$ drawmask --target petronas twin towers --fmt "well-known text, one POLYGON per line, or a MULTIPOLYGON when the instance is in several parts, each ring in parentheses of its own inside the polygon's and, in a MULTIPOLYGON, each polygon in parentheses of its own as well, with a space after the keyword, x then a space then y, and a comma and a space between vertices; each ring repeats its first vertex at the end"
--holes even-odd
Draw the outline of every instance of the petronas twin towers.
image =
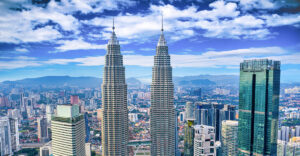
MULTIPOLYGON (((125 80, 125 69, 123 65, 123 59, 120 50, 120 46, 114 30, 114 25, 111 38, 107 46, 107 53, 105 56, 105 62, 102 89, 102 112, 103 116, 102 121, 102 156, 128 156, 128 151, 127 147, 128 141, 128 120, 127 97, 127 86, 125 80)), ((154 64, 152 72, 151 97, 150 119, 151 125, 150 129, 151 135, 151 156, 175 156, 175 111, 173 99, 173 94, 174 86, 172 80, 172 68, 170 64, 170 57, 168 53, 168 47, 165 40, 162 27, 159 41, 156 48, 156 54, 154 57, 154 64)))

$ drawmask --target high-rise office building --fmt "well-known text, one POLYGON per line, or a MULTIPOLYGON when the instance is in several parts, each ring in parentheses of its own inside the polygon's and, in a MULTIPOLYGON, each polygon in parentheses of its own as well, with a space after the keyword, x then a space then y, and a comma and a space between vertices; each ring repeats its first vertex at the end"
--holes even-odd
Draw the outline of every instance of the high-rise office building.
POLYGON ((237 154, 237 139, 238 125, 238 121, 230 120, 225 120, 223 121, 222 122, 221 139, 221 143, 223 156, 236 156, 237 154))
POLYGON ((185 123, 184 130, 184 155, 187 156, 193 156, 194 154, 194 134, 195 136, 194 127, 194 119, 187 119, 187 122, 185 123))
POLYGON ((291 138, 289 142, 280 140, 278 140, 277 145, 277 156, 296 156, 300 155, 300 137, 295 137, 291 138))
POLYGON ((296 137, 300 137, 300 125, 296 126, 295 127, 295 135, 296 137))
POLYGON ((3 156, 10 155, 14 154, 12 153, 11 138, 10 125, 9 118, 7 117, 0 117, 0 155, 3 156))
POLYGON ((215 127, 216 141, 219 141, 221 136, 221 125, 223 120, 235 120, 236 108, 236 107, 232 105, 214 104, 198 104, 196 110, 195 111, 196 124, 201 124, 211 126, 215 127))
POLYGON ((279 140, 278 138, 277 143, 277 156, 286 156, 286 150, 287 142, 282 140, 279 140))
POLYGON ((237 112, 236 107, 235 105, 231 105, 225 104, 227 105, 224 105, 223 109, 220 110, 220 118, 222 121, 225 120, 236 120, 236 110, 237 112))
POLYGON ((121 156, 128 155, 128 151, 127 147, 128 141, 128 120, 127 97, 127 85, 125 81, 125 68, 123 65, 123 57, 120 52, 120 45, 118 40, 114 31, 114 25, 113 30, 111 38, 108 43, 107 48, 107 52, 105 56, 105 62, 103 78, 102 89, 102 126, 102 155, 108 156, 117 155, 121 156))
POLYGON ((44 143, 42 142, 47 142, 48 140, 48 131, 47 118, 45 118, 44 116, 37 119, 37 126, 38 132, 37 130, 38 136, 38 141, 44 143))
POLYGON ((287 142, 286 151, 286 156, 299 156, 300 154, 300 137, 293 137, 293 139, 292 137, 288 143, 287 142))
POLYGON ((52 156, 53 155, 52 150, 52 141, 50 141, 48 142, 41 147, 40 148, 39 156, 52 156))
POLYGON ((86 156, 91 156, 91 143, 85 143, 85 150, 86 156))
POLYGON ((11 137, 11 141, 12 151, 15 152, 19 151, 20 147, 19 140, 19 127, 18 129, 19 122, 19 118, 18 120, 19 114, 19 110, 15 109, 11 110, 8 110, 8 116, 10 124, 11 137))
POLYGON ((179 112, 175 111, 175 156, 180 156, 181 154, 178 147, 179 138, 178 137, 178 115, 177 117, 178 113, 179 112))
POLYGON ((213 105, 211 104, 198 104, 196 110, 195 116, 196 120, 196 124, 199 125, 204 125, 213 126, 214 120, 213 122, 214 118, 214 114, 213 105))
POLYGON ((198 125, 194 126, 195 131, 194 144, 194 155, 197 156, 214 156, 216 155, 215 140, 215 128, 211 126, 201 125, 198 125))
POLYGON ((79 96, 77 95, 71 95, 70 98, 70 103, 73 104, 79 104, 80 100, 79 101, 79 96))
POLYGON ((50 124, 52 116, 54 113, 54 106, 52 105, 46 105, 46 113, 47 123, 50 124))
POLYGON ((224 106, 223 104, 213 104, 213 115, 214 113, 213 120, 213 126, 215 129, 215 140, 218 141, 220 140, 221 136, 221 128, 222 120, 225 120, 223 119, 222 118, 221 111, 223 110, 224 106))
POLYGON ((168 53, 168 47, 163 34, 163 27, 161 33, 156 49, 156 54, 154 57, 154 65, 152 69, 151 99, 150 116, 151 142, 151 156, 174 156, 175 154, 175 126, 175 113, 173 91, 174 93, 174 86, 172 80, 172 68, 170 64, 170 57, 168 53))
POLYGON ((85 137, 85 141, 86 143, 90 141, 90 130, 88 117, 88 113, 86 112, 84 113, 85 127, 85 133, 86 131, 85 137))
POLYGON ((185 113, 187 121, 189 119, 195 119, 195 104, 191 102, 186 102, 185 113))
POLYGON ((53 117, 51 122, 52 136, 52 148, 53 156, 61 156, 65 155, 80 156, 85 156, 85 130, 84 115, 80 114, 79 111, 79 106, 77 105, 58 105, 57 108, 57 115, 53 117))
POLYGON ((240 64, 240 78, 239 101, 239 114, 238 147, 238 151, 239 155, 276 155, 277 143, 277 138, 279 107, 280 76, 280 62, 266 59, 262 59, 258 60, 247 60, 240 64))
POLYGON ((281 126, 281 128, 282 129, 278 130, 278 140, 280 140, 288 142, 291 136, 290 129, 290 127, 286 126, 281 126))

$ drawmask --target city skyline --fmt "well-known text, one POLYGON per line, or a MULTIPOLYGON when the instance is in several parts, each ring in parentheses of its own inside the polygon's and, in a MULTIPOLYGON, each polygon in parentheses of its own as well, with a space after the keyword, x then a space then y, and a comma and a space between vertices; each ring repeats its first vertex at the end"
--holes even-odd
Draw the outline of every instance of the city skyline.
POLYGON ((276 2, 269 0, 260 1, 256 0, 246 1, 230 0, 218 1, 190 1, 186 2, 180 1, 155 1, 151 2, 119 1, 108 1, 97 3, 90 1, 85 1, 80 4, 63 0, 59 2, 51 1, 47 4, 29 4, 27 0, 19 2, 1 1, 1 12, 6 18, 1 18, 0 22, 5 23, 0 29, 1 34, 0 47, 0 81, 54 75, 87 76, 102 77, 105 51, 105 42, 109 37, 112 18, 115 17, 117 30, 124 55, 124 63, 128 77, 135 77, 141 79, 151 80, 151 68, 155 52, 154 45, 159 34, 160 20, 160 15, 164 13, 167 40, 169 40, 171 60, 175 76, 210 74, 214 75, 219 74, 239 74, 239 64, 243 59, 264 58, 282 61, 282 82, 298 82, 300 61, 299 31, 300 14, 296 12, 299 7, 299 2, 293 1, 276 2), (15 11, 19 9, 23 11, 15 11))

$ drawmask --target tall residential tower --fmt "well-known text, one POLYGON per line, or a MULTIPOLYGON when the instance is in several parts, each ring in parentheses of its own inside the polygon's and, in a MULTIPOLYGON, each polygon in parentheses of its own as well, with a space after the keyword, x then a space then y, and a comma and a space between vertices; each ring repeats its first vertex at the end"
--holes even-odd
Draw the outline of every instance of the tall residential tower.
POLYGON ((221 143, 223 156, 235 156, 237 153, 237 141, 238 121, 230 120, 226 120, 222 121, 221 139, 221 143))
POLYGON ((262 59, 258 60, 247 60, 240 64, 240 78, 239 101, 239 113, 238 136, 238 154, 243 156, 248 155, 276 155, 277 143, 278 118, 279 116, 279 102, 280 80, 280 62, 266 59, 262 59))
POLYGON ((175 113, 173 91, 174 93, 174 86, 172 80, 172 68, 170 64, 170 57, 168 53, 168 47, 163 34, 163 27, 161 33, 156 49, 156 54, 154 57, 154 65, 152 71, 151 97, 150 117, 151 121, 150 126, 151 138, 152 142, 151 147, 151 156, 175 156, 175 113))
POLYGON ((52 137, 52 146, 53 156, 66 156, 64 155, 73 156, 85 156, 85 128, 84 117, 83 115, 79 113, 79 106, 77 105, 57 105, 57 115, 53 117, 51 121, 52 137))
POLYGON ((123 156, 128 155, 127 142, 128 144, 128 120, 127 97, 127 85, 125 81, 125 68, 123 65, 123 57, 120 52, 120 47, 119 42, 114 31, 114 25, 113 30, 111 38, 108 43, 107 48, 107 52, 105 56, 105 62, 103 78, 102 89, 102 151, 102 155, 109 156, 123 156))

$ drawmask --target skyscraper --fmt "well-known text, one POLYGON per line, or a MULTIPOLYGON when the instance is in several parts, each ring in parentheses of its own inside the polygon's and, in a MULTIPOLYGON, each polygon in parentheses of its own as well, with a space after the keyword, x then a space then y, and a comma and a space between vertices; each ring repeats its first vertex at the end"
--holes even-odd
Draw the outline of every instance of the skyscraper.
POLYGON ((194 144, 194 155, 197 156, 214 156, 216 155, 215 140, 215 128, 211 126, 201 125, 198 125, 194 126, 195 131, 194 144))
POLYGON ((163 30, 162 26, 160 38, 157 45, 156 50, 156 54, 154 57, 154 65, 152 69, 151 99, 150 116, 151 142, 151 156, 160 156, 164 155, 174 156, 175 154, 175 113, 173 91, 174 93, 174 86, 172 80, 172 68, 170 64, 170 57, 168 53, 168 47, 164 37, 163 30))
POLYGON ((71 95, 70 98, 70 103, 73 104, 79 104, 80 100, 79 101, 79 96, 77 95, 71 95))
POLYGON ((195 135, 194 128, 194 119, 187 119, 187 122, 185 123, 184 130, 184 155, 187 156, 193 156, 194 154, 194 133, 195 135))
POLYGON ((54 113, 54 106, 52 105, 46 105, 46 113, 47 123, 50 124, 52 116, 54 113))
POLYGON ((119 42, 114 31, 114 25, 113 30, 111 38, 108 43, 107 48, 107 52, 105 56, 105 62, 103 78, 102 91, 102 128, 102 155, 109 156, 116 155, 121 156, 128 155, 127 142, 128 144, 128 120, 127 97, 127 85, 125 81, 125 68, 123 65, 123 57, 120 52, 120 47, 119 42))
POLYGON ((12 155, 11 136, 10 127, 9 118, 7 117, 0 117, 0 154, 1 156, 12 155))
POLYGON ((75 156, 85 156, 85 130, 84 117, 83 115, 79 113, 79 106, 77 105, 58 105, 57 108, 57 115, 53 117, 51 121, 52 137, 52 148, 53 156, 71 155, 75 156))
POLYGON ((223 121, 222 122, 221 140, 221 143, 223 156, 236 156, 237 152, 237 139, 238 125, 238 121, 229 120, 225 120, 223 121))
POLYGON ((289 142, 280 140, 278 140, 277 145, 277 156, 299 156, 300 154, 300 137, 295 137, 291 138, 289 142))
POLYGON ((186 116, 187 121, 189 119, 195 119, 195 104, 191 102, 186 102, 185 112, 186 116))
POLYGON ((196 124, 201 124, 211 126, 215 127, 216 141, 219 141, 221 136, 221 125, 223 120, 235 120, 235 106, 231 105, 217 104, 198 104, 196 110, 195 114, 196 120, 196 124))
POLYGON ((288 142, 291 136, 290 131, 290 127, 286 126, 282 126, 280 130, 278 130, 278 140, 280 140, 288 142))
POLYGON ((85 137, 85 141, 86 143, 90 141, 90 130, 88 117, 88 113, 86 112, 84 113, 85 127, 85 133, 86 131, 85 137))
POLYGON ((18 124, 19 120, 18 119, 19 115, 19 111, 16 109, 12 109, 14 110, 8 110, 8 115, 7 115, 9 119, 10 125, 11 137, 11 141, 12 151, 15 152, 19 150, 20 149, 19 140, 19 127, 18 129, 19 122, 18 124))
POLYGON ((213 105, 211 104, 201 104, 197 105, 195 116, 196 120, 196 124, 199 125, 204 125, 213 126, 214 120, 214 112, 213 105))
POLYGON ((239 101, 239 117, 238 140, 238 151, 239 155, 276 155, 277 143, 278 116, 279 100, 280 78, 280 62, 266 59, 262 59, 258 60, 247 60, 240 64, 240 78, 239 101))
POLYGON ((47 122, 47 118, 43 117, 39 118, 37 120, 38 125, 37 123, 38 128, 37 126, 38 132, 37 132, 38 134, 38 138, 39 142, 47 142, 48 140, 48 129, 47 122))

